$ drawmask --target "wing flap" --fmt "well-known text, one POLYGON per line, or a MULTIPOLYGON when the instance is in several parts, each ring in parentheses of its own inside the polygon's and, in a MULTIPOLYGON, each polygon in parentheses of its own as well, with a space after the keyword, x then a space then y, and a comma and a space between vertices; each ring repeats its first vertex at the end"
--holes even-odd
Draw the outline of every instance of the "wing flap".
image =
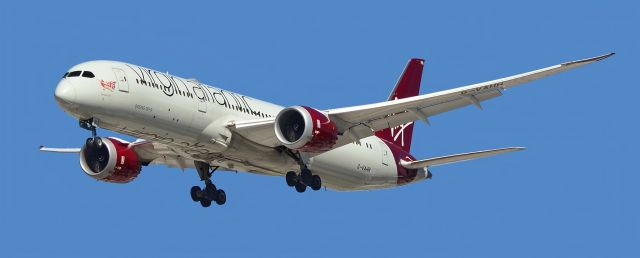
POLYGON ((480 158, 516 151, 524 150, 524 147, 508 147, 497 149, 487 150, 465 153, 436 157, 422 160, 414 161, 409 161, 401 160, 400 165, 408 169, 416 169, 446 164, 470 160, 480 158))

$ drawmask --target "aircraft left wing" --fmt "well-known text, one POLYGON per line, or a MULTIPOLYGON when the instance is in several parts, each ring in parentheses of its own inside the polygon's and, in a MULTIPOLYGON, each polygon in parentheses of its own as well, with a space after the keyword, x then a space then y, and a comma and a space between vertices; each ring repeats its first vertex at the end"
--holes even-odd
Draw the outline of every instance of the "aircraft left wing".
MULTIPOLYGON (((139 139, 133 142, 128 142, 121 139, 114 138, 121 142, 128 144, 128 148, 133 149, 142 163, 149 164, 162 164, 171 167, 175 167, 183 169, 186 168, 194 167, 194 163, 192 159, 190 159, 184 155, 181 155, 167 145, 146 140, 139 139)), ((43 146, 39 146, 39 150, 44 152, 65 153, 79 153, 82 148, 52 148, 43 146)))
POLYGON ((182 155, 171 148, 168 145, 156 142, 140 139, 130 143, 128 147, 133 149, 141 160, 150 164, 161 164, 173 168, 179 168, 181 169, 194 167, 194 161, 186 155, 182 155))
MULTIPOLYGON (((376 131, 386 128, 399 126, 419 119, 429 124, 429 117, 465 106, 472 105, 482 109, 481 102, 502 95, 502 91, 511 87, 602 60, 615 54, 610 53, 586 59, 568 62, 512 76, 438 92, 395 100, 357 106, 333 109, 323 111, 331 120, 335 122, 340 135, 335 148, 372 135, 376 131)), ((253 141, 266 146, 275 147, 281 145, 276 138, 274 128, 274 118, 256 120, 231 122, 228 126, 231 130, 253 141)))

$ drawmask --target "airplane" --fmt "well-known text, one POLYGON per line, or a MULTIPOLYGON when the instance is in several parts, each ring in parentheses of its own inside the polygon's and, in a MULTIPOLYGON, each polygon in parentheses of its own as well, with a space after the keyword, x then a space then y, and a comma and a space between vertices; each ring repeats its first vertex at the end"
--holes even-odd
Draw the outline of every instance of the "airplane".
POLYGON ((92 132, 81 148, 52 148, 41 146, 40 151, 79 154, 80 166, 85 174, 97 180, 112 183, 128 183, 136 178, 144 166, 160 164, 175 168, 194 168, 205 187, 193 186, 190 192, 192 200, 207 208, 214 202, 219 205, 226 203, 226 193, 212 182, 212 176, 217 169, 284 177, 286 184, 302 194, 309 187, 316 192, 323 187, 339 191, 368 190, 397 187, 433 178, 429 167, 522 150, 522 147, 509 147, 419 159, 410 154, 414 122, 420 120, 428 124, 430 117, 455 109, 472 105, 482 110, 482 102, 499 96, 508 88, 608 58, 615 53, 611 53, 591 58, 564 63, 508 77, 432 93, 419 95, 424 59, 410 58, 386 102, 322 110, 303 105, 284 107, 234 92, 204 84, 195 79, 187 79, 128 63, 102 60, 80 63, 70 68, 57 85, 54 96, 57 103, 64 111, 79 121, 79 126, 92 132), (131 143, 115 137, 97 137, 97 127, 138 138, 131 143))

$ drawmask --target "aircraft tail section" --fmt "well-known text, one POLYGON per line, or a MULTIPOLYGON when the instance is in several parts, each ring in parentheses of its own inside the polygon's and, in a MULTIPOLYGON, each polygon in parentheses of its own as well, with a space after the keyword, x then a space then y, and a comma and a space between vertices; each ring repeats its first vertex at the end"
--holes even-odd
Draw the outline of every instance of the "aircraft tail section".
MULTIPOLYGON (((414 58, 410 59, 395 86, 388 99, 390 101, 419 95, 420 86, 424 63, 423 59, 414 58)), ((409 154, 412 139, 413 127, 414 126, 413 122, 410 122, 396 127, 383 129, 375 132, 375 135, 380 138, 392 143, 400 147, 409 154)))

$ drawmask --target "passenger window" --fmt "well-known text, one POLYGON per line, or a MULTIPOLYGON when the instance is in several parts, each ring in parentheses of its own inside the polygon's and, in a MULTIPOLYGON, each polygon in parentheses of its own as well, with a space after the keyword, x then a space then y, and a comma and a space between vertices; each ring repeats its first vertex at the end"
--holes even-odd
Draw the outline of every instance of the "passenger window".
POLYGON ((80 76, 81 72, 82 71, 72 71, 74 72, 70 72, 67 77, 76 77, 80 76))
POLYGON ((90 78, 94 78, 95 77, 93 73, 89 71, 85 71, 82 73, 82 77, 90 78))

